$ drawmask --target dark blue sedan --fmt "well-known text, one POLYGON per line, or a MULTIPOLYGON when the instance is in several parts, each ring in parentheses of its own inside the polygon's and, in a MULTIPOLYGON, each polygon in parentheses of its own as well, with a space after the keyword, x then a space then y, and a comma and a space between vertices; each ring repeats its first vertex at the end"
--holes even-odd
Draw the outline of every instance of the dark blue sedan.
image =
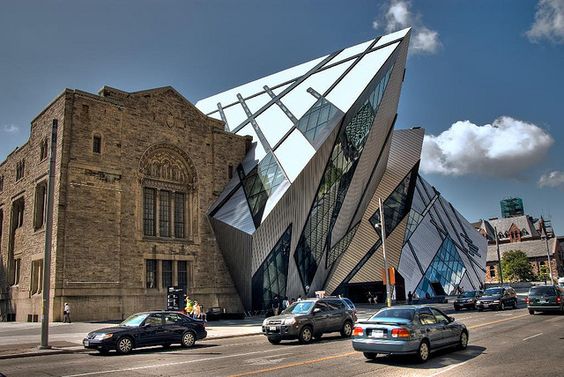
POLYGON ((427 361, 431 352, 448 347, 456 347, 460 349, 466 349, 468 342, 468 331, 465 325, 446 315, 437 308, 426 306, 400 306, 382 309, 366 321, 358 321, 353 331, 352 345, 355 350, 363 352, 364 356, 369 359, 374 359, 379 354, 413 354, 422 362, 427 361))
POLYGON ((98 350, 102 354, 114 349, 121 354, 127 354, 134 348, 160 345, 167 347, 174 343, 178 343, 185 347, 192 347, 196 341, 205 338, 207 334, 204 321, 191 318, 179 312, 159 311, 135 313, 117 326, 100 329, 89 333, 83 342, 85 348, 98 350))

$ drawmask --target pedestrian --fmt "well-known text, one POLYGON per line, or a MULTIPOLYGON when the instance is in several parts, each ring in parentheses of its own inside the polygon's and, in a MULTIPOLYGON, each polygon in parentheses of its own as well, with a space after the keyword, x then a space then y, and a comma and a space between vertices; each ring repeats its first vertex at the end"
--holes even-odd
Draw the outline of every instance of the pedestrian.
POLYGON ((413 298, 412 296, 413 301, 417 301, 418 300, 418 296, 416 292, 414 290, 413 294, 413 298))
POLYGON ((278 295, 275 295, 275 296, 272 302, 272 308, 274 315, 275 316, 277 316, 279 314, 280 308, 280 300, 278 295))
POLYGON ((408 293, 408 304, 412 304, 413 296, 412 292, 410 290, 408 293))
POLYGON ((374 298, 371 292, 369 291, 367 295, 368 297, 368 303, 370 304, 374 303, 374 298))
POLYGON ((300 295, 297 300, 298 301, 302 301, 303 297, 302 299, 302 295, 300 295))
POLYGON ((185 311, 186 315, 190 316, 192 315, 193 307, 193 301, 187 296, 186 300, 185 311))
POLYGON ((198 302, 199 301, 194 301, 193 307, 192 310, 192 314, 193 318, 198 319, 202 318, 201 317, 201 308, 198 302))
POLYGON ((70 305, 66 302, 65 301, 64 306, 63 315, 64 313, 63 323, 71 323, 70 314, 70 305))
POLYGON ((283 301, 282 302, 282 307, 284 311, 289 305, 289 301, 287 296, 285 296, 283 301))

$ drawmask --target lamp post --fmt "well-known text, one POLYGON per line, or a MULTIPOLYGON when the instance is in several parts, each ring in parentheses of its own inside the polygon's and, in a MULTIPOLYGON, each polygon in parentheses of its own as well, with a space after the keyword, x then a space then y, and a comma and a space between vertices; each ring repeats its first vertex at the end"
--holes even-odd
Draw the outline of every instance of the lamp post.
POLYGON ((48 343, 48 330, 49 318, 50 296, 51 261, 52 236, 53 218, 53 202, 55 183, 56 153, 56 147, 58 123, 58 119, 53 119, 50 150, 49 177, 48 181, 47 194, 46 226, 45 233, 44 255, 43 268, 43 281, 41 331, 41 340, 39 348, 44 349, 51 348, 48 343))
POLYGON ((381 235, 383 255, 384 266, 385 270, 386 296, 386 305, 391 308, 391 291, 389 271, 387 262, 385 244, 386 233, 385 228, 385 221, 383 204, 381 198, 379 198, 380 217, 380 221, 379 226, 381 231, 381 235))
POLYGON ((496 246, 498 260, 499 270, 500 282, 503 286, 503 274, 502 269, 500 252, 498 234, 497 229, 494 225, 495 238, 496 246))
POLYGON ((547 258, 547 265, 549 272, 550 280, 551 284, 554 284, 553 274, 552 273, 551 262, 549 246, 548 241, 548 236, 546 232, 546 230, 543 225, 543 232, 541 236, 541 238, 544 238, 546 244, 547 258))

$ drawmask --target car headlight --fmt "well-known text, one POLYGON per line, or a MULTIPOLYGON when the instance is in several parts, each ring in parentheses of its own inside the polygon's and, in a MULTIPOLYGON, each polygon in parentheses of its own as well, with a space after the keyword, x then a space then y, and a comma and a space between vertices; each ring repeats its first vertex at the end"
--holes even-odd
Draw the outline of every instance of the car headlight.
POLYGON ((500 303, 500 300, 494 300, 493 303, 500 303))
POLYGON ((113 334, 111 333, 98 333, 100 334, 96 334, 95 339, 100 340, 104 340, 112 338, 113 334))
POLYGON ((284 325, 285 325, 289 326, 294 324, 296 323, 296 319, 294 318, 288 318, 290 319, 285 319, 284 321, 284 325))
POLYGON ((482 301, 478 300, 477 299, 476 304, 481 304, 481 302, 482 301))
POLYGON ((268 322, 268 321, 269 320, 265 319, 262 324, 262 326, 267 326, 268 322))

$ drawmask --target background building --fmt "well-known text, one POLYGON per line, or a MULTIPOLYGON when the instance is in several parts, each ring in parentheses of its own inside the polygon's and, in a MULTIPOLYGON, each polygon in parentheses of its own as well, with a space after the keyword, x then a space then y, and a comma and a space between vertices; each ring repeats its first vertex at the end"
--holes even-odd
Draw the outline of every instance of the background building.
POLYGON ((523 202, 521 198, 508 198, 500 201, 501 213, 503 218, 513 217, 520 216, 524 215, 524 211, 523 202))
POLYGON ((71 304, 73 320, 117 319, 136 311, 164 307, 166 286, 181 286, 206 306, 218 305, 241 311, 241 304, 206 216, 206 210, 224 188, 233 169, 245 155, 248 142, 244 137, 224 132, 222 123, 204 115, 170 87, 131 93, 105 87, 96 95, 75 90, 66 90, 32 121, 29 141, 9 155, 0 167, 1 284, 0 311, 5 319, 38 321, 41 314, 46 192, 51 126, 54 118, 59 124, 56 160, 51 281, 51 319, 61 320, 63 303, 71 304))

